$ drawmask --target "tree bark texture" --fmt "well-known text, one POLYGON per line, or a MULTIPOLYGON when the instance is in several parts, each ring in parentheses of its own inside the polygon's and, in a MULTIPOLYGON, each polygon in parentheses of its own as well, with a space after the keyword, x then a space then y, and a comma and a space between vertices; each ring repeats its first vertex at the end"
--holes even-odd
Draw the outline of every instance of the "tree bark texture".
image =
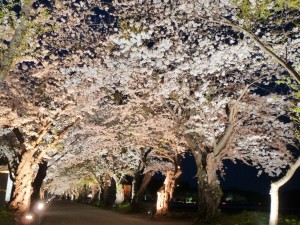
POLYGON ((219 212, 219 204, 222 196, 222 192, 220 187, 218 178, 216 173, 217 169, 217 163, 212 153, 207 154, 201 154, 198 150, 195 154, 195 158, 196 156, 202 160, 195 160, 198 168, 197 172, 198 186, 198 212, 200 218, 209 218, 218 216, 219 212))
POLYGON ((12 199, 9 205, 9 207, 15 211, 20 214, 24 213, 28 210, 30 206, 30 202, 32 191, 32 182, 34 178, 34 172, 37 165, 33 161, 33 153, 32 151, 28 151, 23 154, 20 162, 18 166, 17 172, 15 176, 14 187, 14 191, 12 195, 12 199))
POLYGON ((213 153, 215 152, 211 149, 200 149, 197 143, 192 135, 185 135, 185 138, 188 144, 191 148, 197 166, 198 200, 198 214, 199 218, 209 218, 218 216, 219 212, 219 204, 222 196, 222 192, 220 187, 218 178, 216 172, 217 171, 220 158, 213 153))
POLYGON ((169 212, 169 203, 173 196, 175 185, 175 172, 170 170, 166 172, 166 177, 163 185, 159 190, 157 193, 156 215, 156 216, 160 216, 165 215, 169 212))
POLYGON ((219 210, 219 206, 222 195, 222 191, 219 182, 216 172, 218 169, 219 162, 217 157, 214 156, 214 153, 208 153, 206 159, 206 167, 205 171, 207 176, 204 180, 202 191, 204 191, 204 194, 206 202, 207 209, 206 213, 206 217, 214 217, 218 215, 220 211, 219 210))

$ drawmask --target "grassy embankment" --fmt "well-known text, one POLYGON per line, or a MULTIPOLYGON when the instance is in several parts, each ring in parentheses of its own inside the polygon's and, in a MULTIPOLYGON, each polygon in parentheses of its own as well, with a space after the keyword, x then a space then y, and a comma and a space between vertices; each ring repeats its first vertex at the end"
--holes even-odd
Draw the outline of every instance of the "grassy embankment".
POLYGON ((4 208, 0 208, 0 224, 3 225, 13 225, 13 214, 6 209, 4 208))
MULTIPOLYGON (((244 212, 243 212, 231 214, 224 213, 220 218, 209 221, 204 222, 204 221, 197 223, 200 225, 268 225, 269 223, 269 213, 265 212, 246 211, 244 212)), ((295 216, 281 216, 279 220, 279 225, 300 225, 300 219, 295 216)))

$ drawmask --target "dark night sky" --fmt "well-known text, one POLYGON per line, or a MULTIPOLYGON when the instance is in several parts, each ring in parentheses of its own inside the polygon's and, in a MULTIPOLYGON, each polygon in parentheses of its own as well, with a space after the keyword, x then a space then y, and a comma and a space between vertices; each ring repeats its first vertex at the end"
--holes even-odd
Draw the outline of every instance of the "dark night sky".
MULTIPOLYGON (((224 179, 220 178, 221 186, 223 190, 234 189, 241 189, 241 190, 258 192, 265 195, 268 195, 271 183, 271 179, 267 174, 263 174, 257 178, 257 170, 253 167, 244 165, 240 162, 236 164, 228 160, 225 163, 226 171, 225 169, 226 174, 224 177, 224 179)), ((182 168, 183 172, 181 180, 189 183, 191 187, 195 188, 197 187, 195 175, 196 175, 196 165, 193 156, 187 155, 185 159, 182 162, 182 168)), ((282 191, 300 190, 300 168, 294 175, 291 180, 280 189, 282 191)))

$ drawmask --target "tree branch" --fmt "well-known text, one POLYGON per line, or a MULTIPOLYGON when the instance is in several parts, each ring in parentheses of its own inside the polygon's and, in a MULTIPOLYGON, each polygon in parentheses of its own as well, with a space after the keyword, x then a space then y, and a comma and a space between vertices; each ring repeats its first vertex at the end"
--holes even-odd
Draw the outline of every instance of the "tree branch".
POLYGON ((66 104, 51 120, 47 122, 45 126, 38 134, 39 135, 37 139, 37 140, 34 141, 31 145, 33 149, 37 147, 42 141, 43 137, 48 133, 50 127, 54 124, 51 123, 58 118, 61 114, 68 106, 68 104, 66 104))
POLYGON ((217 143, 214 147, 213 151, 214 151, 215 156, 219 155, 222 150, 225 149, 226 146, 237 124, 236 122, 238 109, 238 105, 247 92, 249 87, 249 85, 246 85, 241 94, 238 98, 230 111, 229 120, 229 124, 226 128, 224 135, 222 137, 217 143))
POLYGON ((8 74, 13 62, 13 60, 17 51, 20 46, 25 35, 24 35, 27 29, 26 23, 30 16, 30 12, 32 8, 32 4, 36 1, 34 0, 29 0, 28 2, 24 3, 23 9, 21 13, 24 14, 22 15, 20 24, 16 29, 14 34, 11 40, 8 50, 4 55, 4 59, 0 64, 0 83, 2 83, 5 78, 8 74))
POLYGON ((266 44, 265 44, 255 35, 249 31, 242 27, 226 19, 226 21, 222 21, 215 19, 211 19, 201 16, 197 13, 199 18, 206 21, 223 25, 229 26, 245 34, 246 35, 258 45, 266 54, 270 56, 278 63, 284 67, 295 80, 299 83, 300 83, 300 76, 298 72, 291 66, 287 63, 279 56, 273 51, 269 48, 268 48, 266 44))
POLYGON ((278 188, 282 186, 287 182, 289 181, 292 176, 293 176, 296 171, 300 166, 300 158, 298 158, 296 162, 293 164, 284 177, 277 181, 273 182, 272 182, 271 186, 273 186, 278 187, 278 188))
POLYGON ((64 136, 70 129, 71 128, 78 124, 80 122, 80 118, 77 118, 73 123, 68 126, 66 126, 63 130, 53 141, 48 147, 44 149, 37 155, 35 160, 36 162, 40 162, 40 160, 44 157, 47 152, 53 148, 53 146, 55 146, 64 136))

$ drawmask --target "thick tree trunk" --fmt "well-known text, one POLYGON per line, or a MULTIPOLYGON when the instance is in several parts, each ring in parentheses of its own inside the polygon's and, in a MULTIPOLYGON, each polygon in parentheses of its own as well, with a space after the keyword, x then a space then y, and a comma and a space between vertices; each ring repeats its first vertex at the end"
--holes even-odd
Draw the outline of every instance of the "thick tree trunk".
POLYGON ((103 190, 103 199, 104 205, 108 207, 112 206, 115 201, 115 183, 113 179, 107 174, 106 173, 105 178, 103 190))
POLYGON ((122 184, 116 182, 116 195, 115 204, 118 205, 122 204, 123 203, 125 198, 124 197, 124 189, 122 184))
POLYGON ((200 149, 196 141, 192 135, 187 134, 184 136, 189 146, 190 146, 197 165, 198 193, 198 212, 199 218, 209 218, 218 216, 220 210, 218 209, 222 194, 221 188, 220 187, 218 178, 216 172, 218 168, 219 158, 218 156, 215 156, 213 150, 209 149, 200 149))
POLYGON ((175 186, 175 172, 173 171, 167 171, 166 173, 166 177, 163 185, 159 190, 157 193, 156 215, 156 216, 160 216, 165 215, 169 212, 169 201, 172 199, 175 186))
POLYGON ((9 205, 9 207, 15 211, 20 214, 24 213, 29 209, 30 205, 30 200, 32 192, 32 182, 34 178, 34 174, 35 168, 37 165, 36 164, 32 162, 33 155, 33 151, 26 151, 22 156, 21 162, 19 163, 16 175, 15 176, 14 187, 14 191, 12 195, 12 199, 9 205))
POLYGON ((109 204, 109 185, 108 184, 104 184, 103 193, 103 202, 105 206, 108 206, 109 204))
POLYGON ((219 204, 222 196, 222 192, 220 187, 218 178, 216 173, 218 164, 217 160, 212 153, 206 154, 199 151, 193 151, 194 156, 196 160, 197 169, 198 197, 198 214, 200 218, 209 218, 218 216, 219 212, 219 204))
POLYGON ((215 156, 214 153, 208 153, 206 159, 206 165, 207 179, 204 179, 204 189, 201 189, 205 191, 205 196, 207 207, 207 212, 206 217, 214 217, 218 216, 220 212, 219 207, 220 201, 223 193, 222 192, 217 175, 218 166, 219 164, 218 157, 215 156))
POLYGON ((207 175, 202 167, 202 163, 199 164, 199 160, 196 160, 197 170, 197 178, 198 196, 198 201, 197 199, 198 205, 198 216, 201 218, 205 218, 206 216, 207 210, 208 208, 206 202, 207 202, 205 192, 204 190, 205 184, 204 185, 205 182, 203 178, 207 175))
POLYGON ((140 186, 133 198, 132 201, 132 210, 135 211, 140 211, 141 209, 141 201, 144 193, 148 185, 151 180, 153 173, 152 171, 149 171, 145 173, 144 177, 140 186))
POLYGON ((135 174, 134 179, 132 186, 133 186, 132 191, 132 199, 133 199, 135 195, 139 190, 142 184, 144 176, 143 171, 144 170, 141 170, 139 171, 135 174))
POLYGON ((46 178, 48 166, 48 162, 43 160, 40 164, 39 162, 39 168, 36 176, 32 184, 33 191, 31 197, 31 202, 33 203, 41 199, 41 194, 40 196, 41 191, 41 187, 43 183, 45 176, 46 178))

